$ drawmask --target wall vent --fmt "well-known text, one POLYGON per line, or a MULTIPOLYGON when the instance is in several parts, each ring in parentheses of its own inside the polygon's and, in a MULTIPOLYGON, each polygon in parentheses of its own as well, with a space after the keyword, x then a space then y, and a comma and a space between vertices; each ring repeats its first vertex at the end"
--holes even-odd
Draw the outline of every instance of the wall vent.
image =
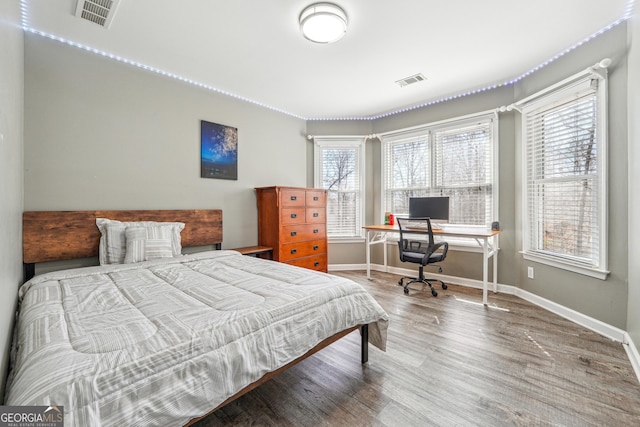
POLYGON ((401 87, 402 87, 415 83, 426 80, 426 77, 420 73, 402 79, 395 82, 396 83, 401 87))
POLYGON ((120 0, 78 0, 75 13, 75 16, 97 24, 106 28, 109 28, 115 14, 115 12, 120 0))

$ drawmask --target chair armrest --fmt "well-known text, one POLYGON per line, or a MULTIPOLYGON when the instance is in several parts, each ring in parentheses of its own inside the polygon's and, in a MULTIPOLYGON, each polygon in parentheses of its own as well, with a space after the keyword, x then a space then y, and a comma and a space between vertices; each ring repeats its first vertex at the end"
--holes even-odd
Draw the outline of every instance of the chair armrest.
POLYGON ((422 244, 425 242, 415 241, 407 241, 409 250, 414 251, 420 252, 421 247, 422 249, 422 244))
POLYGON ((446 254, 448 250, 448 242, 438 242, 433 245, 431 253, 433 253, 435 252, 442 247, 444 247, 443 250, 443 255, 447 255, 446 254))

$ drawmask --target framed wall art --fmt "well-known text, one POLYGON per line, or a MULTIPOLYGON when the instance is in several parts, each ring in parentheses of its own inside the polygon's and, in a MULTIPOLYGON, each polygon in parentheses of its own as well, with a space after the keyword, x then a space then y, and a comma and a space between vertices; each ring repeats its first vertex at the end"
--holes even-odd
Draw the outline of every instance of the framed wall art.
POLYGON ((238 146, 238 133, 237 128, 201 120, 201 178, 210 178, 234 180, 238 180, 238 168, 237 164, 238 146))

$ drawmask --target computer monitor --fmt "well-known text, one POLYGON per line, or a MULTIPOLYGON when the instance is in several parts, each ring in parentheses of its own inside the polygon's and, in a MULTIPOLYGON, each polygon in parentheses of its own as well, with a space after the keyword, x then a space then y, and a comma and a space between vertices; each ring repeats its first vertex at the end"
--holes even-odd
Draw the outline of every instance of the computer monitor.
POLYGON ((409 200, 409 219, 428 217, 433 220, 440 221, 449 221, 449 197, 411 197, 409 200))

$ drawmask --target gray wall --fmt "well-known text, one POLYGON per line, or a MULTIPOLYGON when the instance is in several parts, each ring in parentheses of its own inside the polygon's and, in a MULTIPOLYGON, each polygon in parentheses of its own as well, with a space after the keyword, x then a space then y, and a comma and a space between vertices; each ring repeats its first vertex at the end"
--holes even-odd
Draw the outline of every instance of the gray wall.
MULTIPOLYGON (((574 50, 515 85, 476 94, 372 121, 372 133, 381 133, 493 109, 524 98, 590 66, 608 56, 613 60, 609 75, 609 265, 612 274, 604 281, 541 264, 524 261, 519 253, 521 249, 521 162, 519 114, 514 112, 499 114, 499 216, 501 229, 498 277, 500 283, 518 286, 540 296, 617 327, 625 329, 627 321, 627 280, 628 268, 627 251, 628 233, 627 224, 627 66, 626 62, 627 26, 623 24, 574 50), (536 279, 527 279, 527 266, 534 266, 536 279)), ((367 207, 376 210, 367 217, 368 224, 381 222, 380 201, 380 142, 372 141, 367 143, 367 183, 367 207)), ((478 280, 482 277, 481 254, 466 252, 451 252, 443 266, 445 274, 478 280)), ((364 243, 331 243, 329 253, 329 264, 361 264, 365 262, 364 243)), ((312 134, 364 134, 361 123, 313 122, 308 125, 312 134)), ((414 267, 399 262, 396 247, 389 246, 388 264, 409 269, 414 267)), ((382 264, 382 248, 378 245, 372 248, 372 262, 382 264)))
POLYGON ((23 34, 20 26, 20 10, 18 1, 0 1, 0 178, 0 291, 3 296, 0 300, 0 345, 3 350, 0 356, 0 402, 4 400, 5 381, 8 364, 18 287, 22 280, 22 252, 21 245, 23 182, 23 156, 22 152, 23 134, 23 34))
POLYGON ((628 58, 628 110, 627 114, 629 134, 628 178, 629 186, 628 190, 629 204, 629 237, 628 266, 629 264, 627 331, 640 352, 640 264, 638 260, 640 256, 640 209, 640 123, 640 82, 637 78, 640 74, 640 10, 636 6, 636 11, 629 23, 629 40, 630 48, 628 58))
MULTIPOLYGON (((379 133, 491 109, 513 102, 587 67, 607 56, 615 60, 610 70, 610 142, 609 219, 610 276, 605 282, 535 263, 536 280, 526 279, 526 264, 517 252, 520 248, 519 131, 516 113, 500 114, 499 217, 502 227, 499 275, 500 283, 512 284, 614 326, 626 328, 640 341, 640 317, 638 310, 640 272, 632 266, 628 284, 629 263, 639 251, 627 237, 629 233, 639 234, 637 229, 628 227, 628 213, 638 215, 640 200, 628 186, 628 179, 635 182, 633 168, 628 171, 626 154, 638 160, 637 148, 627 145, 627 129, 633 142, 638 140, 638 130, 632 119, 627 127, 627 84, 631 88, 629 118, 638 116, 638 85, 626 71, 627 25, 623 24, 578 48, 513 87, 505 87, 373 121, 316 122, 309 123, 210 92, 28 34, 25 41, 25 138, 24 209, 224 208, 225 248, 255 244, 257 232, 254 186, 313 184, 313 143, 305 139, 306 133, 314 135, 379 133), (239 127, 239 181, 199 179, 199 123, 201 119, 239 127)), ((367 224, 380 221, 380 142, 374 140, 367 142, 367 224)), ((481 273, 478 254, 453 253, 446 265, 446 273, 479 280, 481 273)), ((331 244, 329 263, 364 263, 364 244, 331 244)), ((636 47, 629 59, 629 67, 637 76, 639 56, 636 47)), ((388 257, 391 264, 401 266, 393 249, 388 257)), ((374 254, 374 262, 382 262, 380 252, 374 254)), ((15 263, 6 270, 15 276, 15 263)), ((637 41, 637 24, 631 28, 637 41)), ((19 80, 19 69, 11 69, 19 80)))
MULTIPOLYGON (((609 69, 608 150, 608 178, 609 266, 611 273, 605 281, 537 263, 522 261, 516 264, 518 278, 516 284, 528 291, 619 328, 625 329, 627 320, 627 289, 628 265, 627 254, 628 232, 627 188, 628 180, 627 159, 628 151, 627 128, 627 25, 623 24, 590 41, 532 75, 516 86, 516 99, 521 99, 588 67, 609 56, 613 62, 609 69), (527 266, 534 266, 536 279, 527 279, 527 266)), ((516 247, 521 248, 520 217, 517 217, 516 247)), ((518 163, 515 176, 521 176, 520 153, 518 148, 516 159, 518 163)), ((520 193, 516 190, 515 201, 519 211, 520 193)), ((521 136, 518 132, 515 137, 519 148, 521 136)))
POLYGON ((257 244, 257 214, 254 187, 276 185, 306 186, 307 166, 305 160, 307 145, 304 121, 226 96, 211 92, 43 38, 28 33, 25 37, 25 210, 122 209, 154 209, 215 208, 223 209, 224 238, 223 249, 257 244), (200 119, 239 128, 239 180, 200 179, 200 119))

